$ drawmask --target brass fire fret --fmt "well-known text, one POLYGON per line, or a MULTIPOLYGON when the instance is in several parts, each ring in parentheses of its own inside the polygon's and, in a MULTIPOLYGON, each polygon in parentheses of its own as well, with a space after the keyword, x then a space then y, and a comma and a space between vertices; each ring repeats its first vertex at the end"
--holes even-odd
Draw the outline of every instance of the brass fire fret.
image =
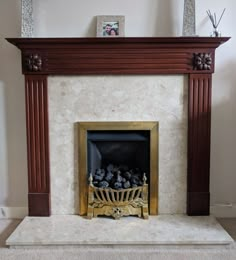
POLYGON ((89 181, 88 209, 87 216, 90 219, 99 215, 111 216, 116 219, 118 219, 123 216, 136 215, 145 219, 148 219, 148 184, 145 183, 147 179, 144 173, 143 178, 143 185, 139 187, 117 190, 109 188, 99 188, 94 186, 92 182, 93 180, 92 174, 90 174, 89 181))

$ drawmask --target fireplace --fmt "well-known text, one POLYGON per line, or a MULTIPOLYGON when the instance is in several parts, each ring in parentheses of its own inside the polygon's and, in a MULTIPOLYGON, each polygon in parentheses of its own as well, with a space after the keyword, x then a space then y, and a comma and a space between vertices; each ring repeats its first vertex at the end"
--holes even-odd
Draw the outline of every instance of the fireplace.
MULTIPOLYGON (((102 188, 106 188, 114 190, 121 190, 133 188, 138 188, 138 186, 143 186, 143 181, 144 173, 149 189, 149 197, 147 201, 150 210, 150 214, 156 215, 158 210, 158 123, 156 122, 78 122, 79 135, 79 215, 87 214, 88 202, 88 180, 91 174, 93 181, 93 185, 102 188)), ((129 211, 136 214, 137 210, 130 206, 129 211)), ((126 198, 121 191, 122 199, 122 203, 126 198)), ((130 190, 131 194, 135 195, 136 190, 130 190)), ((120 194, 115 192, 118 196, 120 194)), ((149 213, 147 209, 147 214, 149 213)))
POLYGON ((49 117, 50 157, 51 195, 51 204, 52 214, 79 214, 79 192, 81 169, 77 154, 81 146, 78 139, 77 122, 92 122, 113 124, 116 122, 125 124, 131 122, 135 124, 152 121, 159 122, 159 173, 158 178, 160 183, 158 194, 158 214, 186 214, 187 150, 187 78, 183 76, 140 75, 134 76, 74 76, 48 77, 49 117), (145 98, 142 98, 145 90, 145 98), (63 190, 63 196, 60 195, 63 190))
POLYGON ((48 76, 63 75, 154 75, 160 74, 170 75, 183 74, 187 75, 188 95, 188 119, 187 190, 187 215, 209 215, 209 201, 210 197, 209 188, 210 144, 211 96, 211 79, 214 68, 215 49, 230 38, 186 37, 178 38, 120 38, 112 39, 106 38, 30 39, 7 39, 22 50, 22 66, 26 84, 26 106, 29 192, 29 215, 34 216, 47 216, 51 214, 50 168, 49 149, 48 102, 48 76))

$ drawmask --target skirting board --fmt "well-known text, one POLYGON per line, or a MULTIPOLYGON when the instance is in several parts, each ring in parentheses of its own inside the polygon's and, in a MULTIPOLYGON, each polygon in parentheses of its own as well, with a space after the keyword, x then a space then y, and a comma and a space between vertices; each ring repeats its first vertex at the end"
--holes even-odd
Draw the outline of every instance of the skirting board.
POLYGON ((24 216, 28 216, 28 208, 26 207, 1 207, 0 205, 0 219, 3 218, 7 218, 20 219, 26 217, 24 216))
POLYGON ((210 211, 211 215, 215 216, 217 218, 235 218, 236 216, 236 204, 218 204, 210 207, 210 211))

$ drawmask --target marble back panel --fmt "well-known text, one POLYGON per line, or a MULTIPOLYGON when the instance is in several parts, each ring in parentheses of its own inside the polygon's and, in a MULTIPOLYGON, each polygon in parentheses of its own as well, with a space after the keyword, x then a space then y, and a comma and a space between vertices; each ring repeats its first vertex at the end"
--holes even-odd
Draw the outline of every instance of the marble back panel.
POLYGON ((176 214, 186 213, 187 175, 187 77, 177 75, 169 76, 152 76, 147 75, 143 76, 71 76, 61 77, 57 76, 48 78, 49 93, 49 124, 50 148, 51 194, 52 214, 78 214, 78 155, 77 130, 74 123, 81 121, 159 121, 159 214, 176 214))

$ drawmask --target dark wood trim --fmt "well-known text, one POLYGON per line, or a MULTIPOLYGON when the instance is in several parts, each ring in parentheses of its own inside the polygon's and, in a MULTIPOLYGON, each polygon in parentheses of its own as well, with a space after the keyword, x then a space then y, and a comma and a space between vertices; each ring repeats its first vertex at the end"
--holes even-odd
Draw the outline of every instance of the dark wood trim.
POLYGON ((206 37, 178 37, 166 38, 161 38, 67 38, 37 38, 29 39, 25 38, 15 39, 6 39, 22 50, 22 68, 24 74, 72 75, 107 74, 119 75, 120 74, 183 74, 196 73, 200 70, 204 73, 214 73, 214 62, 215 48, 230 38, 206 37), (210 57, 212 61, 211 66, 196 66, 196 58, 198 56, 200 64, 206 65, 206 56, 210 57))
POLYGON ((28 166, 28 176, 29 198, 29 212, 30 216, 40 215, 41 216, 46 216, 50 215, 50 193, 49 150, 49 139, 48 116, 48 105, 47 82, 47 76, 42 76, 34 75, 25 77, 25 89, 26 111, 27 135, 27 144, 28 166))
POLYGON ((160 38, 12 38, 7 40, 19 48, 22 52, 22 70, 26 77, 26 103, 27 125, 28 157, 29 181, 29 209, 30 215, 50 215, 50 190, 48 124, 47 75, 98 75, 109 74, 119 75, 130 74, 187 74, 189 78, 188 146, 188 177, 187 214, 192 215, 209 215, 209 199, 210 141, 211 105, 211 75, 214 71, 215 57, 215 49, 220 45, 229 40, 229 37, 164 37, 160 38))
POLYGON ((104 44, 131 44, 135 45, 144 44, 149 45, 149 46, 153 44, 158 45, 163 48, 170 48, 174 49, 179 47, 183 48, 184 44, 187 48, 191 49, 195 48, 196 50, 200 46, 216 48, 221 44, 225 43, 231 37, 119 37, 115 38, 103 37, 92 37, 72 38, 66 37, 60 38, 51 38, 7 38, 8 41, 21 49, 31 49, 36 47, 42 48, 46 45, 54 49, 63 46, 67 49, 69 46, 77 48, 81 44, 89 46, 90 44, 94 46, 97 44, 101 47, 104 44))
POLYGON ((190 216, 200 216, 209 215, 210 213, 210 192, 188 192, 187 195, 187 214, 190 216))
POLYGON ((209 188, 210 158, 210 142, 211 120, 211 93, 212 83, 211 74, 191 74, 189 77, 188 104, 188 174, 188 178, 187 182, 188 184, 187 211, 189 215, 209 215, 209 201, 210 197, 209 188))
POLYGON ((29 214, 29 216, 50 216, 51 212, 50 211, 51 206, 50 205, 50 193, 29 193, 28 196, 29 214))

